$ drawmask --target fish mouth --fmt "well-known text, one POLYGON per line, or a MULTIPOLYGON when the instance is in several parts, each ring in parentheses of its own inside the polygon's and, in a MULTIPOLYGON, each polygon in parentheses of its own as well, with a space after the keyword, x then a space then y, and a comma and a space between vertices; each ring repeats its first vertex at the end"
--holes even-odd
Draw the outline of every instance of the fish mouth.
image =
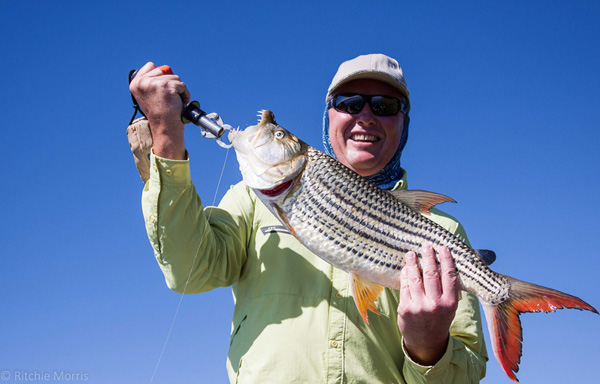
POLYGON ((258 191, 262 194, 271 198, 276 197, 280 195, 289 189, 293 183, 294 179, 290 179, 281 183, 275 187, 270 189, 259 189, 258 191))
POLYGON ((227 137, 229 141, 229 142, 233 144, 234 141, 239 134, 243 132, 243 129, 240 128, 240 126, 229 131, 227 137))

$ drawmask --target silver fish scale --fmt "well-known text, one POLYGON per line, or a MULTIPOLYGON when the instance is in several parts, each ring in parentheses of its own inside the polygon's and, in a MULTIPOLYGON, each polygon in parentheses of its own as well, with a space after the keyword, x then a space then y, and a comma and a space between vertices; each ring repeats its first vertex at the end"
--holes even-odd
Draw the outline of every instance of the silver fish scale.
POLYGON ((463 290, 473 293, 486 303, 497 304, 508 298, 509 283, 503 276, 490 270, 472 249, 450 232, 399 201, 391 194, 371 184, 335 160, 312 147, 308 147, 306 166, 301 177, 300 186, 286 197, 285 201, 279 208, 302 243, 325 260, 341 269, 382 285, 399 289, 399 270, 404 266, 403 257, 406 252, 413 251, 419 255, 421 244, 428 242, 436 247, 447 246, 453 256, 463 290))

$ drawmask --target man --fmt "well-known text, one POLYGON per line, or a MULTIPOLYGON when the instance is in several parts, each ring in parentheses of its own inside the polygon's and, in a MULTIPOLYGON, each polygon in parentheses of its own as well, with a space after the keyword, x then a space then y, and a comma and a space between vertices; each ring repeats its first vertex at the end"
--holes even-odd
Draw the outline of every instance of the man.
MULTIPOLYGON (((148 234, 159 264, 171 289, 181 292, 190 276, 185 293, 197 293, 223 286, 232 286, 235 302, 232 334, 227 366, 230 381, 244 383, 324 382, 328 383, 377 382, 412 383, 477 383, 485 374, 486 349, 483 340, 478 302, 472 295, 465 293, 458 299, 455 268, 448 249, 437 249, 440 261, 439 272, 434 250, 428 244, 422 247, 421 271, 414 253, 407 253, 405 260, 406 266, 399 274, 401 292, 385 288, 376 305, 380 316, 370 315, 370 326, 361 318, 350 295, 348 274, 333 267, 310 252, 288 233, 279 229, 279 222, 242 183, 231 188, 217 208, 204 209, 191 181, 180 115, 183 105, 191 96, 177 75, 166 75, 152 63, 147 63, 131 84, 131 90, 149 119, 153 138, 150 178, 143 192, 143 206, 148 234)), ((401 69, 395 60, 383 54, 360 56, 341 65, 328 90, 323 132, 326 151, 350 168, 384 189, 406 188, 406 174, 400 166, 400 158, 408 133, 409 94, 401 69)), ((457 221, 434 209, 430 218, 467 241, 465 232, 457 221)))

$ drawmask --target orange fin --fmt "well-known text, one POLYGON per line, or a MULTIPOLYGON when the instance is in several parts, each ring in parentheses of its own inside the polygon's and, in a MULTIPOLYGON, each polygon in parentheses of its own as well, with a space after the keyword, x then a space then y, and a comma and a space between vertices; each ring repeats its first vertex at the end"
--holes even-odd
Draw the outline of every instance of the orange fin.
POLYGON ((434 206, 441 203, 448 202, 456 203, 455 200, 447 196, 437 193, 420 190, 398 190, 394 191, 388 191, 398 200, 419 212, 429 213, 430 209, 434 206))
POLYGON ((352 295, 353 297, 359 312, 367 324, 369 324, 367 313, 367 309, 379 315, 379 313, 376 308, 375 303, 380 294, 383 289, 383 287, 375 283, 363 279, 355 274, 351 273, 350 278, 352 295))
POLYGON ((276 209, 277 216, 284 225, 296 239, 300 240, 297 235, 295 230, 290 224, 286 216, 282 213, 281 209, 277 206, 275 206, 275 211, 276 209))
POLYGON ((487 321, 493 349, 496 358, 509 378, 517 382, 516 373, 519 369, 519 364, 522 353, 522 332, 519 314, 525 312, 553 312, 558 309, 567 308, 592 311, 598 314, 597 310, 582 300, 578 298, 556 290, 528 283, 504 276, 511 283, 509 299, 497 305, 482 304, 487 321))

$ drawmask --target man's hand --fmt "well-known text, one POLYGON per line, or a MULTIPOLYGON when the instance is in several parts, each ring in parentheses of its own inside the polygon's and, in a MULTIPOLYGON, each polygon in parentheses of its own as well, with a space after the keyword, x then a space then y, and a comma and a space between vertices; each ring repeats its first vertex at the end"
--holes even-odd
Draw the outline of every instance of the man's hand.
POLYGON ((154 153, 158 156, 173 159, 185 159, 184 126, 181 120, 181 114, 184 105, 190 101, 190 94, 185 85, 176 74, 164 74, 154 63, 149 62, 141 68, 130 84, 130 90, 135 97, 149 121, 152 133, 154 153))
POLYGON ((442 357, 446 350, 449 337, 449 329, 454 317, 458 304, 457 281, 457 274, 453 259, 447 247, 443 247, 438 250, 440 265, 439 270, 432 245, 422 245, 421 256, 422 274, 417 261, 417 257, 414 252, 408 252, 405 256, 405 265, 400 274, 400 301, 398 309, 398 327, 403 336, 405 347, 413 361, 423 365, 433 365, 442 357))

